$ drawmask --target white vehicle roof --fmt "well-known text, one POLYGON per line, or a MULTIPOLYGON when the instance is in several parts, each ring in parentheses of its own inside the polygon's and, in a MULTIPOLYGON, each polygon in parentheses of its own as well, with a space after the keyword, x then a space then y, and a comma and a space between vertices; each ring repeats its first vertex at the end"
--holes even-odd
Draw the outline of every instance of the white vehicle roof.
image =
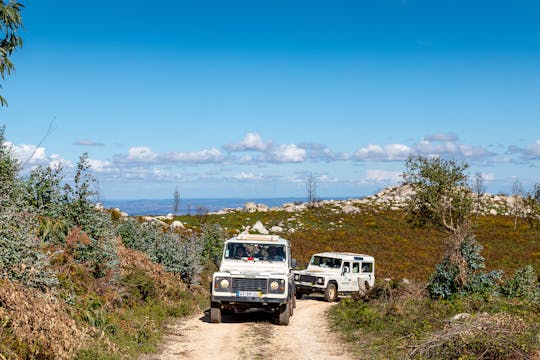
POLYGON ((347 252, 324 252, 320 253, 317 253, 312 256, 320 256, 325 257, 338 258, 343 260, 354 261, 362 260, 373 261, 374 263, 374 259, 372 256, 364 254, 360 254, 347 252))
POLYGON ((280 244, 281 245, 290 246, 288 240, 282 238, 278 235, 271 235, 249 234, 242 233, 232 238, 228 240, 227 239, 227 243, 232 242, 239 242, 243 243, 247 242, 264 243, 280 244))

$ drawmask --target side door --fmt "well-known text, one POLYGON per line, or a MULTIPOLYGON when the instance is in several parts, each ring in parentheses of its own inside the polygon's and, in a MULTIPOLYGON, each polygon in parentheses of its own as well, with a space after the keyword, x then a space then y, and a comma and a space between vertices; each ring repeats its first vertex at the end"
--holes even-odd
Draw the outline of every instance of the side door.
POLYGON ((361 284, 363 284, 363 277, 360 270, 361 270, 361 262, 359 261, 353 261, 352 264, 350 276, 351 280, 351 291, 359 291, 361 288, 361 284))
POLYGON ((341 278, 342 279, 341 284, 339 291, 354 291, 355 284, 354 281, 354 277, 352 276, 351 269, 351 262, 349 261, 345 261, 343 262, 341 278))
POLYGON ((361 268, 361 273, 362 281, 368 283, 371 288, 375 285, 374 266, 374 265, 373 261, 362 261, 361 268))

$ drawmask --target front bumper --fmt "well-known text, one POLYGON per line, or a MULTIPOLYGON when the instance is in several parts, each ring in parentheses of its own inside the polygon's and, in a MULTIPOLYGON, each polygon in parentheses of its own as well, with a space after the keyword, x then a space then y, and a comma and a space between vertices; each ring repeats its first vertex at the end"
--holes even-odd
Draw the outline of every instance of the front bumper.
POLYGON ((296 292, 302 292, 306 293, 307 292, 323 292, 325 291, 325 287, 326 286, 322 285, 307 283, 301 283, 295 282, 296 292))
POLYGON ((284 304, 288 302, 288 298, 279 298, 257 297, 249 297, 231 296, 227 296, 211 295, 211 301, 215 303, 235 305, 244 305, 254 307, 265 307, 273 305, 279 305, 284 304))

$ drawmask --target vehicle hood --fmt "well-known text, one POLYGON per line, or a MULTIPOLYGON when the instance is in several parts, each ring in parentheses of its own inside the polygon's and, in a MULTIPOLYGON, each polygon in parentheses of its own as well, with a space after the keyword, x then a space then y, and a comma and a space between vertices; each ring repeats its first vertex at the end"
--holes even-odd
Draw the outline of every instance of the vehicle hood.
POLYGON ((315 276, 332 275, 340 274, 340 269, 333 270, 329 269, 304 269, 306 270, 295 271, 295 273, 309 275, 315 276))
POLYGON ((226 272, 232 275, 261 275, 266 276, 274 274, 288 274, 289 270, 283 262, 277 263, 256 263, 250 262, 239 261, 235 262, 228 263, 222 263, 220 267, 220 272, 226 272))

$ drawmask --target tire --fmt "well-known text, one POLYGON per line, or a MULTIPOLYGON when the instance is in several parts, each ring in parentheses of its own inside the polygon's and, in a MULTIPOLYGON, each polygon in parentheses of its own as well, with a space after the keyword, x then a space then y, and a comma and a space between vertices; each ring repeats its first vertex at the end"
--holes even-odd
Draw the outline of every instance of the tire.
POLYGON ((290 316, 293 316, 294 312, 294 308, 296 307, 296 303, 295 305, 296 300, 293 296, 290 300, 289 305, 289 310, 290 316))
POLYGON ((213 306, 211 307, 210 312, 210 322, 213 323, 221 323, 221 309, 219 305, 217 307, 213 306))
POLYGON ((337 289, 335 284, 332 283, 327 286, 327 287, 324 294, 324 300, 327 302, 333 302, 337 300, 338 296, 338 294, 337 289))
MULTIPOLYGON (((290 312, 290 306, 288 303, 284 305, 283 311, 280 312, 278 316, 278 325, 282 325, 286 326, 289 324, 290 312)), ((282 309, 278 310, 279 311, 282 309)))

